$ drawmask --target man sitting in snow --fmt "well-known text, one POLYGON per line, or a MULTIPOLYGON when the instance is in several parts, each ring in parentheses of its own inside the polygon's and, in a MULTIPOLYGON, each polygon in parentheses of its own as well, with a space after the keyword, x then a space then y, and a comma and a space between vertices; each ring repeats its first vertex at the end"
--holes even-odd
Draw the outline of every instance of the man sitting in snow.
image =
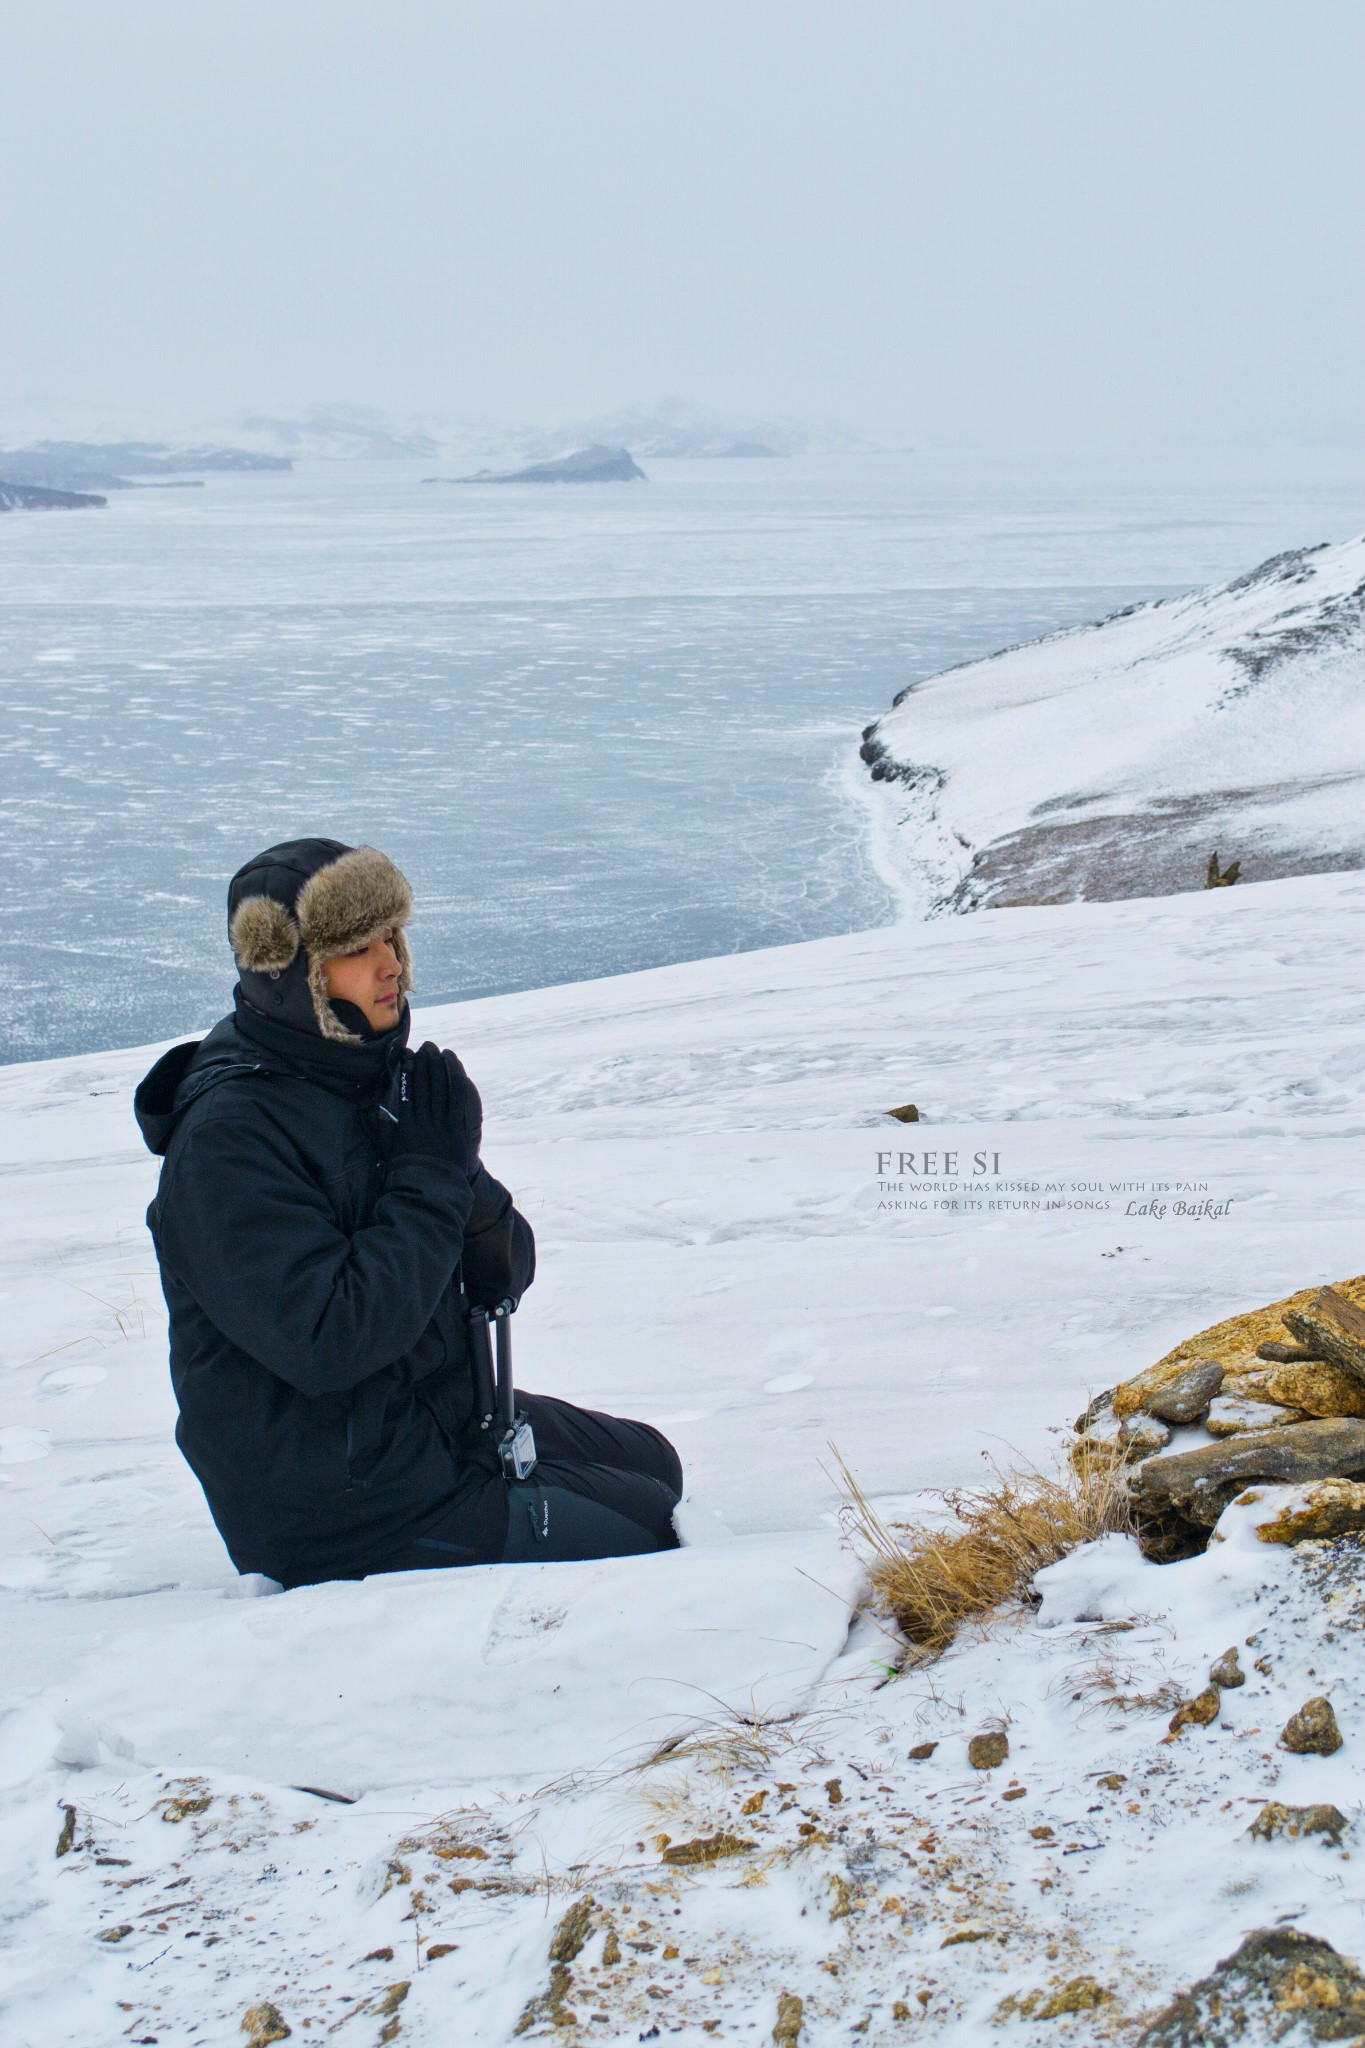
POLYGON ((378 850, 312 838, 271 847, 242 868, 229 885, 229 934, 239 972, 233 1011, 203 1040, 168 1051, 138 1086, 134 1109, 146 1143, 165 1162, 148 1216, 169 1312, 171 1373, 180 1411, 176 1434, 237 1569, 297 1585, 434 1566, 627 1555, 674 1547, 671 1513, 682 1491, 679 1458, 659 1431, 543 1397, 523 1396, 540 1459, 529 1479, 504 1479, 493 1438, 476 1413, 467 1310, 519 1299, 534 1273, 533 1232, 480 1160, 481 1099, 457 1057, 429 1043, 408 1052, 411 888, 378 850))

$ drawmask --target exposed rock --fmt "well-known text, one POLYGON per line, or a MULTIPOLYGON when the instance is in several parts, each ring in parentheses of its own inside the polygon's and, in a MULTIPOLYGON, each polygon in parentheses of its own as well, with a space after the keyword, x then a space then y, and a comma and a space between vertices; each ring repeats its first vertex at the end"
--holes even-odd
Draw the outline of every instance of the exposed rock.
POLYGON ((1099 1424, 1104 1417, 1112 1415, 1114 1398, 1116 1390, 1111 1388, 1094 1397, 1073 1424, 1073 1428, 1078 1437, 1099 1424))
POLYGON ((884 1113, 890 1117, 902 1123, 911 1123, 920 1121, 918 1107, 913 1102, 901 1106, 889 1109, 884 1113))
POLYGON ((1134 1462, 1155 1454, 1167 1447, 1171 1440, 1171 1429, 1166 1423, 1151 1415, 1140 1414, 1126 1419, 1118 1425, 1117 1440, 1126 1460, 1134 1462))
POLYGON ((1280 1738, 1285 1748, 1296 1754, 1332 1755, 1342 1746, 1342 1738, 1331 1703, 1325 1696, 1315 1696, 1307 1701, 1287 1722, 1280 1738))
POLYGON ((248 2008, 244 2013, 240 2023, 241 2031, 249 2036, 248 2048, 268 2048, 271 2044, 290 2037, 292 2031, 273 2002, 263 2001, 248 2008))
POLYGON ((59 1835, 54 1855, 60 1858, 70 1853, 74 1845, 77 1819, 77 1808, 69 1803, 63 1803, 64 1820, 59 1835))
POLYGON ((1248 1832, 1256 1839, 1270 1841, 1281 1835, 1292 1839, 1321 1834, 1333 1847, 1339 1847, 1342 1835, 1348 1824, 1346 1817, 1332 1804, 1286 1805, 1276 1801, 1268 1801, 1251 1823, 1248 1832))
POLYGON ((803 2026, 804 2004, 800 1996, 784 1991, 778 1994, 776 2021, 772 2031, 772 2040, 780 2048, 795 2048, 795 2044, 799 2041, 803 2026))
POLYGON ((130 1924, 123 1924, 101 1931, 96 1937, 99 1941, 109 1944, 117 1944, 134 1933, 134 1927, 130 1924))
POLYGON ((749 1852, 756 1846, 753 1841, 740 1838, 726 1831, 720 1831, 712 1835, 694 1838, 686 1842, 665 1847, 662 1853, 662 1860, 669 1865, 690 1865, 710 1863, 726 1857, 749 1852))
POLYGON ((1211 1684, 1197 1695, 1182 1702, 1169 1721, 1170 1735, 1177 1736, 1188 1725, 1202 1726, 1210 1724, 1217 1718, 1220 1707, 1220 1693, 1216 1684, 1211 1684))
POLYGON ((1276 1363, 1291 1363, 1311 1360, 1316 1355, 1304 1344, 1268 1340, 1256 1346, 1256 1354, 1259 1358, 1276 1363))
POLYGON ((588 1939, 592 1924, 594 1900, 589 1894, 572 1904, 559 1922, 551 1939, 548 1954, 552 1962, 570 1963, 577 1957, 588 1939))
MULTIPOLYGON (((1111 1399, 1119 1418, 1147 1407, 1147 1396, 1203 1358, 1218 1361, 1229 1380, 1263 1366, 1266 1362, 1259 1354, 1260 1345, 1284 1342, 1287 1312, 1306 1309, 1321 1290, 1313 1285, 1269 1304, 1225 1319, 1187 1338, 1152 1365, 1115 1388, 1111 1399)), ((1333 1292, 1365 1310, 1365 1274, 1333 1283, 1333 1292)))
POLYGON ((1210 1666, 1209 1677, 1211 1685, 1224 1689, 1235 1689, 1245 1684, 1245 1674, 1241 1669, 1236 1646, 1231 1646, 1210 1666))
POLYGON ((1292 1333, 1321 1358, 1329 1360, 1365 1387, 1365 1311, 1343 1293, 1331 1287, 1323 1287, 1303 1306, 1286 1310, 1283 1320, 1292 1333))
POLYGON ((572 1972, 567 1964, 556 1963, 551 1966, 549 1986, 545 1992, 533 1997, 527 2002, 512 2031, 515 2038, 546 2022, 557 2028, 567 2028, 577 2024, 577 2013, 565 2003, 571 1992, 572 1972))
POLYGON ((1257 1536, 1264 1542, 1293 1543, 1336 1536, 1365 1529, 1365 1484, 1350 1480, 1329 1478, 1301 1488, 1280 1505, 1273 1517, 1257 1525, 1257 1536))
POLYGON ((1243 1488, 1258 1481, 1294 1484, 1365 1472, 1365 1421, 1354 1419, 1317 1419, 1247 1434, 1191 1451, 1154 1457, 1140 1466, 1133 1482, 1133 1501, 1140 1539, 1147 1555, 1164 1560, 1201 1550, 1225 1505, 1243 1488))
POLYGON ((1242 1435, 1252 1431, 1271 1429, 1307 1419, 1306 1410, 1276 1404, 1257 1398, 1242 1399, 1235 1395, 1223 1395, 1212 1402, 1204 1419, 1204 1426, 1209 1434, 1220 1440, 1242 1435))
POLYGON ((507 472, 480 471, 474 475, 456 479, 428 478, 426 482, 492 483, 587 483, 616 481, 647 480, 626 448, 595 445, 557 459, 535 463, 518 470, 507 472))
POLYGON ((1174 1375, 1148 1394, 1143 1404, 1147 1414, 1169 1424, 1179 1425, 1196 1421, 1220 1390, 1224 1376, 1223 1366, 1217 1360, 1201 1359, 1174 1375))
POLYGON ((972 1944, 991 1938, 992 1930, 989 1926, 978 1923, 964 1923, 952 1929, 939 1944, 941 1950, 957 1945, 972 1944))
POLYGON ((27 509, 69 509, 102 508, 108 504, 105 496, 94 493, 79 492, 11 481, 0 481, 0 512, 27 509))
POLYGON ((1113 1993, 1101 1985, 1092 1976, 1079 1976, 1059 1987, 1036 2008, 1032 2016, 1038 2019, 1047 2019, 1094 2010, 1113 2001, 1113 1993))
POLYGON ((1365 1416, 1365 1385, 1330 1361, 1312 1361, 1282 1366, 1266 1375, 1267 1398, 1302 1410, 1310 1417, 1365 1416))
POLYGON ((910 1748, 907 1753, 908 1759, 918 1761, 925 1760, 933 1755, 938 1746, 937 1741, 926 1741, 910 1748))
POLYGON ((994 1769, 1006 1761, 1010 1753, 1007 1735, 1002 1731, 990 1731, 973 1736, 968 1743, 968 1761, 971 1767, 980 1770, 994 1769))
POLYGON ((1286 1926, 1252 1932, 1233 1955, 1219 1962, 1212 1973, 1177 1996, 1141 2033, 1135 2048, 1248 2048, 1256 2042, 1358 2040, 1365 2031, 1365 1975, 1324 1941, 1286 1926))

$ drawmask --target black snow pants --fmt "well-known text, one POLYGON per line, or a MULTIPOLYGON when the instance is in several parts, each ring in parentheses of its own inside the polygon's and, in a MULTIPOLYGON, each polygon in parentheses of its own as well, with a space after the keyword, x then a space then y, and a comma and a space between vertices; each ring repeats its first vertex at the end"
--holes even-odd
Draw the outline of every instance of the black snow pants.
POLYGON ((469 1451, 488 1467, 482 1482, 379 1570, 402 1571, 503 1562, 549 1562, 637 1555, 678 1547, 671 1517, 682 1491, 682 1466, 673 1445, 652 1426, 518 1391, 518 1402, 534 1428, 538 1462, 529 1480, 509 1483, 497 1468, 495 1451, 487 1438, 470 1441, 469 1451))

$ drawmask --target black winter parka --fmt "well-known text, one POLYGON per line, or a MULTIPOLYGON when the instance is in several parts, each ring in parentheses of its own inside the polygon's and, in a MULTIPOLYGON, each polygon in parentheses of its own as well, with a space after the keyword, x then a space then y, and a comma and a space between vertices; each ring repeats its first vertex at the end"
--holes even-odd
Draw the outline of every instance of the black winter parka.
POLYGON ((289 1586, 377 1571, 489 1475, 469 1423, 474 1403, 464 1298, 485 1305, 522 1294, 534 1275, 534 1236, 506 1190, 478 1163, 471 1181, 457 1165, 427 1158, 387 1159, 389 1120, 382 1107, 404 1057, 405 1023, 371 1043, 340 1046, 258 1017, 238 996, 237 1012, 200 1041, 165 1053, 138 1087, 134 1109, 147 1146, 165 1162, 148 1216, 169 1311, 171 1375, 180 1411, 176 1440, 202 1485, 215 1521, 238 1571, 263 1573, 289 1586))

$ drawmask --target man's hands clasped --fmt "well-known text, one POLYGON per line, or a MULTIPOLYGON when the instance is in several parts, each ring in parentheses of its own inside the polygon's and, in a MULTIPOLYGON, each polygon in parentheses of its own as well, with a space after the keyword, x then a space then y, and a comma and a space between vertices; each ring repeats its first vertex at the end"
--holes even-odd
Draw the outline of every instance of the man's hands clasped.
POLYGON ((482 1125, 482 1107, 479 1093, 454 1052, 440 1049, 430 1041, 423 1044, 406 1067, 399 1118, 390 1155, 392 1164, 406 1158, 428 1157, 454 1164, 470 1179, 477 1167, 482 1125))

